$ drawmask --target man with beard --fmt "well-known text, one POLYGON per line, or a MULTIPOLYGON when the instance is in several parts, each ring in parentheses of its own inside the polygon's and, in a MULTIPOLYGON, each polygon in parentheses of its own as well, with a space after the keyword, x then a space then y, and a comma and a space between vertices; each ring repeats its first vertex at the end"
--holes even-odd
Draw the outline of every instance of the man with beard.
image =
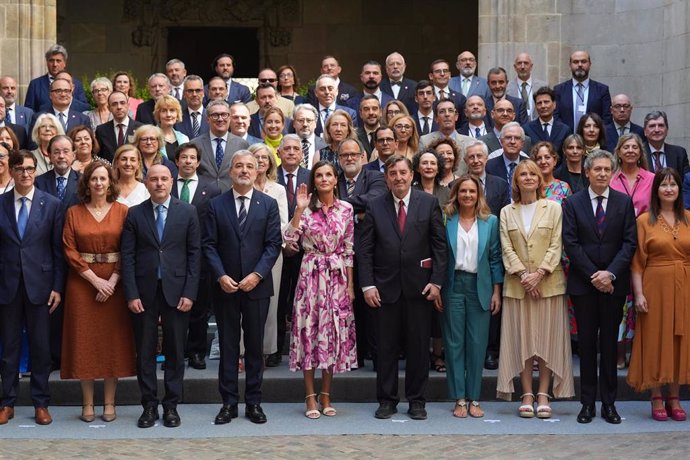
POLYGON ((157 125, 153 113, 156 102, 164 95, 168 95, 170 92, 170 82, 167 76, 161 73, 155 73, 148 78, 148 87, 151 98, 138 106, 135 118, 139 123, 157 125))
POLYGON ((251 100, 251 95, 248 87, 240 83, 233 81, 232 78, 234 71, 235 60, 233 56, 229 54, 223 53, 214 58, 212 67, 216 75, 224 81, 227 88, 227 97, 226 101, 230 104, 239 101, 247 103, 251 100))
POLYGON ((380 127, 381 115, 381 106, 376 96, 367 93, 361 100, 359 106, 359 117, 361 121, 361 126, 357 128, 356 132, 359 140, 365 149, 366 153, 365 162, 369 158, 375 146, 375 131, 380 127))
POLYGON ((316 124, 318 117, 318 111, 310 104, 300 104, 295 109, 295 117, 293 121, 293 128, 295 132, 301 140, 302 159, 299 165, 306 169, 311 169, 315 152, 327 146, 321 137, 315 135, 316 124))
POLYGON ((576 51, 571 54, 569 62, 572 78, 555 86, 557 107, 555 112, 556 118, 568 125, 574 133, 580 119, 585 113, 596 113, 601 117, 605 124, 611 124, 611 99, 608 85, 589 79, 589 74, 591 66, 591 59, 589 53, 585 51, 576 51))
POLYGON ((475 55, 469 51, 464 51, 457 56, 456 67, 459 71, 461 75, 450 78, 449 86, 451 89, 461 94, 467 98, 474 95, 487 99, 490 95, 487 81, 483 78, 475 75, 477 64, 475 55))
POLYGON ((510 81, 507 88, 507 94, 513 97, 520 98, 526 106, 529 120, 534 120, 538 117, 533 100, 535 92, 541 87, 548 86, 546 82, 532 78, 533 61, 529 54, 522 52, 517 55, 514 62, 514 68, 516 72, 516 78, 510 81))
POLYGON ((458 131, 461 134, 477 139, 487 134, 487 127, 485 123, 486 111, 486 106, 484 100, 479 96, 474 95, 469 97, 465 105, 465 115, 467 122, 462 125, 458 131))
MULTIPOLYGON (((270 108, 274 107, 278 108, 278 100, 282 97, 278 96, 276 88, 269 83, 260 83, 256 90, 256 95, 255 99, 260 109, 250 117, 251 121, 248 130, 249 134, 257 138, 264 138, 263 130, 264 118, 266 113, 270 108)), ((283 112, 284 118, 284 123, 283 134, 287 134, 291 128, 292 124, 292 120, 283 112)))
MULTIPOLYGON (((511 102, 515 111, 516 116, 515 120, 522 125, 529 121, 527 113, 527 104, 523 103, 522 99, 509 96, 506 92, 508 81, 506 70, 501 67, 494 67, 489 70, 487 79, 491 95, 486 101, 487 110, 491 111, 497 102, 501 100, 507 100, 511 102)), ((487 116, 486 122, 490 127, 493 121, 487 116)))
POLYGON ((376 61, 370 60, 363 65, 360 77, 363 87, 362 93, 359 94, 351 98, 347 101, 347 105, 354 110, 358 110, 363 97, 367 95, 372 95, 376 97, 382 107, 384 106, 393 99, 390 95, 381 91, 380 86, 382 79, 382 71, 380 63, 376 61))
POLYGON ((187 73, 184 62, 178 59, 171 59, 166 64, 166 73, 171 85, 170 94, 181 102, 184 94, 183 84, 187 73))

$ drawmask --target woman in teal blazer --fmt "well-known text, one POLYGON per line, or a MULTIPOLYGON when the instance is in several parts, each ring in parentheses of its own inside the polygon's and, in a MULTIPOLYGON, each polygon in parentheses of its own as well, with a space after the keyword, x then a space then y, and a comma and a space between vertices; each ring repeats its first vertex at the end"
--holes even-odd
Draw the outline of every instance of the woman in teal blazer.
POLYGON ((501 307, 501 285, 503 281, 503 268, 497 218, 492 214, 486 202, 480 180, 474 176, 466 175, 456 181, 451 190, 449 202, 445 209, 447 239, 451 258, 448 264, 447 277, 442 290, 443 304, 443 315, 442 328, 446 357, 447 377, 450 397, 456 401, 453 412, 454 416, 463 418, 468 416, 480 417, 484 415, 478 401, 480 396, 483 364, 487 345, 490 316, 499 312, 501 307))

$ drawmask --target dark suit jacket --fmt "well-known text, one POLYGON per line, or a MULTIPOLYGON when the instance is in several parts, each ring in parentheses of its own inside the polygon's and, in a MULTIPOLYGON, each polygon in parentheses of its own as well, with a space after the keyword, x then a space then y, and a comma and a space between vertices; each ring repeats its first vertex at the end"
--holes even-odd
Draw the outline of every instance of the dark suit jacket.
MULTIPOLYGON (((422 133, 423 124, 422 122, 418 117, 418 111, 414 111, 416 112, 411 113, 411 116, 415 122, 420 138, 423 134, 422 133)), ((434 117, 433 112, 430 116, 431 121, 429 133, 433 132, 438 131, 438 125, 435 120, 435 115, 434 117)))
MULTIPOLYGON (((50 103, 50 82, 48 74, 46 74, 30 81, 27 91, 24 106, 29 108, 35 112, 40 111, 41 106, 50 103)), ((85 103, 87 102, 84 92, 83 86, 81 81, 73 76, 72 78, 74 87, 73 98, 85 103)))
POLYGON ((65 263, 63 254, 62 235, 64 220, 60 200, 34 187, 34 195, 23 240, 19 238, 13 191, 0 195, 0 206, 4 214, 0 221, 0 252, 2 259, 0 266, 0 304, 11 302, 15 297, 19 288, 19 279, 23 279, 29 301, 34 304, 47 304, 51 290, 62 293, 65 283, 65 263))
POLYGON ((135 118, 139 123, 146 124, 157 125, 154 116, 155 99, 149 99, 138 105, 135 118))
MULTIPOLYGON (((384 194, 388 191, 382 172, 377 171, 362 169, 359 174, 355 183, 354 193, 351 197, 347 197, 347 188, 346 179, 343 172, 338 176, 338 191, 340 199, 346 201, 352 205, 354 215, 365 213, 367 204, 373 199, 384 194)), ((362 223, 366 216, 362 219, 357 218, 355 222, 354 240, 356 250, 359 249, 359 240, 361 236, 362 223)))
POLYGON ((562 145, 566 137, 572 133, 569 127, 560 121, 554 119, 550 134, 548 137, 544 135, 543 126, 540 119, 538 118, 522 126, 526 135, 530 137, 532 142, 537 143, 543 141, 547 141, 551 143, 559 156, 560 160, 558 161, 562 161, 562 145))
MULTIPOLYGON (((611 122, 605 126, 605 137, 607 141, 607 150, 610 152, 614 152, 617 143, 619 138, 619 133, 614 122, 611 122)), ((644 132, 644 128, 636 124, 631 122, 630 125, 630 132, 637 134, 641 138, 643 142, 646 142, 646 138, 644 132)))
MULTIPOLYGON (((89 117, 81 112, 75 111, 70 109, 67 115, 66 132, 75 126, 84 125, 91 128, 91 123, 89 117)), ((29 132, 32 131, 37 119, 41 114, 46 113, 56 115, 52 108, 43 112, 38 112, 34 113, 32 120, 31 125, 29 132)))
MULTIPOLYGON (((496 176, 503 179, 507 181, 507 171, 503 155, 501 155, 487 161, 485 169, 486 173, 490 175, 496 176)), ((520 155, 518 161, 518 162, 522 161, 527 158, 520 155)))
POLYGON ((495 176, 487 173, 485 177, 485 198, 493 214, 500 218, 500 213, 501 209, 510 203, 510 196, 508 192, 508 185, 506 180, 501 177, 495 176))
MULTIPOLYGON (((666 158, 666 165, 676 170, 682 178, 686 173, 690 172, 690 166, 686 149, 680 146, 664 143, 663 147, 666 158)), ((650 145, 646 143, 645 145, 645 149, 649 166, 651 172, 656 172, 654 166, 654 160, 652 154, 652 150, 650 145)))
MULTIPOLYGON (((456 123, 456 129, 458 128, 467 121, 465 117, 464 110, 466 101, 466 97, 462 95, 462 93, 454 91, 450 87, 446 87, 445 91, 449 92, 447 99, 452 100, 458 113, 458 120, 456 123)), ((410 114, 417 113, 418 111, 418 105, 414 100, 412 104, 407 106, 408 110, 410 114)), ((434 104, 434 114, 435 112, 435 108, 439 101, 437 98, 434 104)))
MULTIPOLYGON (((505 98, 512 103, 515 111, 515 121, 522 125, 524 125, 530 121, 526 104, 524 104, 521 98, 517 98, 506 94, 505 98)), ((487 126, 487 130, 494 127, 493 119, 491 117, 491 112, 495 105, 493 96, 490 96, 485 100, 487 113, 485 119, 485 125, 487 126)))
MULTIPOLYGON (((247 131, 247 134, 259 139, 263 139, 263 134, 261 128, 262 127, 258 111, 250 116, 250 125, 247 131)), ((285 117, 284 129, 283 130, 283 135, 290 133, 292 130, 292 119, 288 117, 285 117)))
MULTIPOLYGON (((611 99, 608 86, 604 84, 590 79, 586 113, 594 112, 601 116, 605 125, 611 123, 612 119, 610 111, 611 99)), ((554 89, 557 105, 554 117, 569 126, 572 132, 575 132, 573 108, 573 85, 572 78, 555 86, 554 89)))
POLYGON ((372 151, 374 150, 375 146, 372 145, 369 137, 366 133, 364 127, 358 127, 356 130, 358 140, 362 143, 366 151, 367 155, 367 161, 371 155, 372 151))
POLYGON ((251 100, 251 93, 248 87, 234 80, 230 84, 230 91, 227 98, 227 102, 231 105, 236 102, 240 101, 246 104, 251 100))
MULTIPOLYGON (((403 78, 401 82, 400 88, 397 99, 407 106, 414 105, 415 101, 415 95, 417 82, 408 78, 403 78)), ((381 83, 380 86, 381 91, 389 96, 394 97, 394 94, 391 83, 389 78, 384 78, 381 83)))
POLYGON ((31 126, 31 122, 33 118, 34 111, 29 108, 15 104, 15 125, 22 126, 26 132, 26 136, 30 135, 29 131, 31 126))
POLYGON ((255 271, 263 279, 247 295, 251 300, 266 299, 274 295, 274 291, 271 270, 280 253, 282 242, 278 205, 274 199, 254 189, 244 229, 240 231, 233 192, 230 190, 218 196, 211 201, 203 228, 203 250, 209 269, 211 280, 218 280, 222 275, 227 275, 237 282, 255 271))
MULTIPOLYGON (((354 127, 358 127, 358 117, 357 112, 350 108, 344 105, 340 105, 336 104, 336 110, 343 110, 349 114, 353 121, 354 127)), ((321 112, 316 118, 317 124, 316 128, 314 132, 316 136, 320 136, 323 132, 323 127, 321 121, 321 112)), ((319 111, 318 100, 315 106, 319 111)), ((329 117, 333 114, 329 113, 329 117)))
POLYGON ((27 133, 26 129, 22 126, 16 124, 6 123, 5 122, 5 126, 11 129, 17 138, 19 144, 19 148, 24 149, 28 149, 30 146, 30 142, 27 133))
MULTIPOLYGON (((214 181, 204 177, 198 176, 198 182, 196 190, 192 199, 191 204, 196 207, 200 223, 203 222, 211 200, 222 193, 214 181)), ((175 176, 173 182, 171 193, 172 196, 179 199, 178 180, 178 176, 175 176)))
MULTIPOLYGON (((69 207, 80 203, 77 191, 78 191, 78 182, 81 174, 71 169, 69 175, 66 185, 64 200, 61 203, 61 212, 64 214, 69 207)), ((35 187, 57 198, 57 191, 56 174, 54 168, 35 178, 35 187)))
MULTIPOLYGON (((296 191, 301 184, 305 184, 309 185, 310 177, 310 170, 299 166, 296 172, 296 180, 295 187, 296 191)), ((277 182, 285 187, 287 186, 284 176, 284 170, 281 165, 277 169, 277 182)), ((288 200, 288 216, 290 221, 293 217, 296 205, 296 202, 290 203, 288 200)))
POLYGON ((588 189, 584 189, 563 201, 563 221, 562 232, 564 249, 570 260, 570 270, 567 281, 567 293, 571 295, 585 295, 599 292, 591 283, 591 275, 600 270, 608 270, 616 276, 613 295, 620 296, 627 295, 630 289, 630 264, 637 245, 635 214, 632 201, 626 194, 610 189, 606 213, 604 230, 602 237, 598 233, 588 189))
MULTIPOLYGON (((98 155, 103 158, 111 162, 113 161, 114 155, 118 147, 115 132, 115 124, 114 119, 110 121, 100 125, 95 130, 95 135, 101 149, 98 155)), ((125 133, 125 143, 128 143, 129 136, 132 136, 135 130, 143 124, 130 118, 129 120, 127 129, 125 133)))
POLYGON ((383 303, 390 304, 395 303, 402 296, 409 300, 424 300, 422 292, 427 283, 433 283, 441 286, 445 280, 448 257, 446 236, 441 213, 437 198, 432 195, 412 188, 407 214, 405 231, 401 234, 397 221, 397 210, 391 193, 386 193, 369 201, 366 210, 366 216, 362 226, 358 259, 359 278, 360 286, 376 286, 383 303), (432 268, 421 268, 420 261, 431 258, 432 268))
MULTIPOLYGON (((355 112, 359 113, 359 106, 361 101, 364 96, 364 92, 359 92, 354 96, 349 99, 346 104, 348 107, 352 108, 355 112)), ((390 101, 394 100, 394 98, 386 92, 382 91, 381 97, 380 104, 382 108, 390 101)))
MULTIPOLYGON (((479 140, 482 140, 487 146, 489 153, 502 148, 499 140, 495 134, 493 128, 487 127, 487 134, 479 138, 479 140)), ((531 149, 532 145, 532 140, 530 136, 526 135, 523 145, 522 151, 528 154, 531 149)))
MULTIPOLYGON (((187 136, 190 140, 194 138, 193 137, 192 120, 188 110, 185 108, 183 108, 182 113, 182 121, 175 125, 174 129, 181 132, 187 136)), ((199 122, 199 135, 209 131, 206 111, 202 108, 200 117, 199 122)))
MULTIPOLYGON (((74 97, 70 106, 70 110, 76 111, 81 113, 92 110, 92 108, 89 104, 79 100, 74 97)), ((39 108, 39 112, 48 112, 52 113, 52 105, 49 100, 49 102, 44 104, 39 108)))
POLYGON ((168 208, 162 242, 159 238, 156 225, 154 205, 150 199, 129 209, 121 240, 121 270, 126 300, 140 299, 145 306, 154 302, 157 288, 156 280, 160 269, 162 291, 166 302, 171 307, 177 307, 181 296, 195 301, 197 294, 200 274, 201 252, 200 226, 195 207, 172 197, 168 208))
MULTIPOLYGON (((338 95, 335 104, 345 106, 350 98, 355 97, 358 93, 357 89, 353 86, 345 82, 341 78, 338 86, 338 95)), ((318 109, 318 101, 315 95, 315 85, 310 85, 308 89, 307 99, 309 103, 318 109)))
POLYGON ((380 160, 376 159, 364 165, 363 169, 381 172, 379 161, 380 160))

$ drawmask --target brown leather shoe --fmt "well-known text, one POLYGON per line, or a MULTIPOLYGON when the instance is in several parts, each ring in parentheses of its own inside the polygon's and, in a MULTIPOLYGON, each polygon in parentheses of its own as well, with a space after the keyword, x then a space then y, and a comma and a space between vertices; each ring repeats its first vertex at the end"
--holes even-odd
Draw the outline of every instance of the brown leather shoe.
POLYGON ((43 407, 36 407, 35 410, 35 420, 37 424, 42 425, 48 425, 52 422, 52 418, 47 408, 43 407))
POLYGON ((0 408, 0 425, 2 425, 7 424, 10 419, 14 418, 14 409, 15 408, 6 406, 7 407, 4 407, 0 408))

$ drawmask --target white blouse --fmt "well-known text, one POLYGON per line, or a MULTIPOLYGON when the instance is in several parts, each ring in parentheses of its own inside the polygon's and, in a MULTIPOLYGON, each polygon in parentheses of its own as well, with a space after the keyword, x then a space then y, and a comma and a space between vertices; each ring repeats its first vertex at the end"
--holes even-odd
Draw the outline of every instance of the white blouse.
POLYGON ((537 204, 536 200, 535 202, 528 204, 521 204, 520 207, 523 223, 524 228, 527 235, 529 235, 537 204))
POLYGON ((477 221, 475 220, 469 231, 466 231, 458 222, 457 243, 457 252, 456 257, 455 270, 459 270, 470 273, 477 273, 478 245, 478 234, 477 221))

